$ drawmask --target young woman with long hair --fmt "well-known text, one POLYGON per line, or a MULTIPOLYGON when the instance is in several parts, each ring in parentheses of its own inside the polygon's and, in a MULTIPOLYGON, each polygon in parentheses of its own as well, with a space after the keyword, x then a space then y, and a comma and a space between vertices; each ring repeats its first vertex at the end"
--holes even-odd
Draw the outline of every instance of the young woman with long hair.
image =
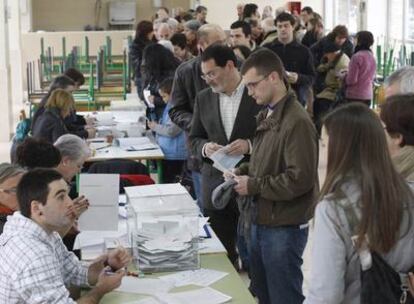
POLYGON ((396 170, 389 154, 384 129, 377 115, 362 103, 351 103, 338 108, 326 116, 323 125, 320 146, 320 166, 323 166, 323 159, 327 159, 327 175, 320 194, 321 200, 317 205, 315 213, 311 267, 311 277, 308 296, 305 303, 360 303, 361 284, 360 277, 361 266, 357 251, 367 237, 370 250, 380 254, 393 269, 399 272, 407 272, 414 264, 414 230, 412 218, 414 210, 414 200, 411 188, 404 179, 396 170), (356 235, 356 243, 351 240, 351 235, 356 235), (354 214, 353 221, 350 220, 349 214, 354 214))
POLYGON ((129 55, 131 59, 131 63, 134 73, 134 79, 138 94, 141 99, 143 98, 142 91, 143 87, 142 81, 141 68, 143 52, 144 48, 148 45, 154 43, 154 34, 153 23, 147 20, 143 20, 138 23, 136 27, 135 36, 133 41, 129 48, 129 55))
POLYGON ((174 77, 175 71, 181 62, 176 58, 172 52, 160 44, 151 44, 144 48, 143 55, 143 61, 141 66, 143 75, 143 89, 150 90, 150 95, 146 101, 154 105, 154 113, 155 117, 150 117, 151 120, 158 121, 162 116, 165 106, 165 104, 159 93, 159 84, 164 80, 171 77, 174 77))

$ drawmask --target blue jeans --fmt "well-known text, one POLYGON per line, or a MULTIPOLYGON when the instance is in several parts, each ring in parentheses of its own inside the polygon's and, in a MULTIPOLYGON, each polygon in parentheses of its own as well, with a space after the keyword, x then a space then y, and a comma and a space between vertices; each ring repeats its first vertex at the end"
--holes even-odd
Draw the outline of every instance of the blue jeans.
POLYGON ((307 242, 308 228, 302 229, 294 227, 272 227, 252 224, 251 229, 251 239, 249 255, 250 263, 250 273, 253 291, 257 295, 260 304, 298 304, 303 302, 305 298, 302 293, 303 273, 302 275, 301 266, 303 262, 302 255, 307 242))
POLYGON ((195 194, 197 201, 197 203, 202 213, 204 210, 202 201, 201 188, 201 173, 197 171, 191 171, 191 173, 194 189, 195 194))

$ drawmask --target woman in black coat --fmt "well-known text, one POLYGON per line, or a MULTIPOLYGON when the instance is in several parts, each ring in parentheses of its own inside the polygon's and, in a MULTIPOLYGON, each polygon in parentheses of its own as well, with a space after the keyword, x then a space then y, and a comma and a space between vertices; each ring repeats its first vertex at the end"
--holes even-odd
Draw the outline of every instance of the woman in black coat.
POLYGON ((149 91, 149 96, 145 99, 146 103, 155 106, 152 108, 147 108, 147 116, 150 120, 157 121, 161 118, 165 107, 165 104, 158 91, 160 83, 167 78, 174 77, 175 71, 180 63, 179 61, 170 50, 159 44, 152 44, 145 47, 143 54, 143 62, 141 68, 142 68, 144 83, 144 89, 149 91))
POLYGON ((38 117, 34 123, 32 127, 32 133, 33 137, 45 140, 53 144, 60 136, 69 133, 69 132, 64 123, 64 119, 69 116, 74 106, 74 100, 70 92, 61 89, 54 90, 44 106, 44 111, 38 117))
MULTIPOLYGON (((31 126, 32 130, 39 116, 44 113, 46 104, 52 93, 57 89, 62 89, 72 94, 77 88, 77 82, 66 75, 60 75, 55 78, 51 84, 48 92, 42 99, 32 119, 31 126)), ((75 109, 72 109, 71 113, 65 120, 65 125, 69 132, 80 137, 85 138, 91 138, 95 137, 95 129, 91 128, 90 126, 86 127, 87 123, 85 119, 81 116, 76 114, 75 109)))
POLYGON ((153 25, 151 21, 143 20, 137 24, 136 30, 135 37, 129 49, 129 55, 131 60, 132 68, 134 72, 134 77, 135 83, 139 97, 143 99, 142 91, 143 89, 141 70, 142 57, 144 48, 149 44, 153 43, 154 39, 154 34, 153 25))

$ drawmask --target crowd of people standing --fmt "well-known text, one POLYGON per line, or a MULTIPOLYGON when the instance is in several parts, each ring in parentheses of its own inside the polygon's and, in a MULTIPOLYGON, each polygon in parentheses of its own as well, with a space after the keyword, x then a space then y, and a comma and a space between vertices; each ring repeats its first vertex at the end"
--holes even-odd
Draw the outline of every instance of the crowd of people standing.
MULTIPOLYGON (((385 276, 371 285, 364 283, 380 263, 401 275, 397 294, 410 300, 413 283, 414 216, 414 67, 403 67, 384 81, 386 100, 379 115, 371 109, 376 63, 371 48, 375 41, 370 31, 360 31, 351 36, 345 25, 337 25, 325 35, 323 18, 310 7, 304 7, 298 15, 266 5, 261 15, 256 3, 238 4, 228 32, 216 24, 208 23, 208 9, 200 5, 194 10, 174 9, 174 16, 167 7, 160 7, 153 18, 138 22, 129 54, 133 65, 135 86, 139 97, 147 106, 147 128, 153 133, 164 154, 164 181, 170 183, 190 177, 192 191, 203 214, 209 217, 211 226, 225 247, 230 261, 238 271, 246 271, 251 279, 250 291, 261 304, 292 303, 393 303, 385 276), (302 256, 312 230, 311 276, 306 296, 303 291, 302 256), (212 159, 215 152, 242 159, 233 170, 219 170, 212 159), (324 169, 327 175, 320 186, 318 171, 324 169)), ((32 135, 14 150, 13 164, 0 164, 0 303, 23 303, 33 301, 49 303, 59 299, 66 303, 79 298, 79 303, 98 303, 103 295, 119 286, 131 257, 121 247, 104 255, 88 266, 81 264, 71 250, 76 229, 76 218, 88 208, 88 199, 70 191, 74 178, 90 155, 85 139, 95 137, 94 123, 76 114, 72 92, 84 82, 84 77, 75 70, 69 70, 54 80, 33 118, 32 135), (80 298, 78 286, 95 286, 80 298)))

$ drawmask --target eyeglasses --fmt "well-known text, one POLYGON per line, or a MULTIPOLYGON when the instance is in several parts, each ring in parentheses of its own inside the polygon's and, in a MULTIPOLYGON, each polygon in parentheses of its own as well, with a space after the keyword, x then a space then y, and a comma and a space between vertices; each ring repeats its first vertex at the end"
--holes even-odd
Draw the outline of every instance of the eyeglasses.
POLYGON ((213 69, 205 74, 203 74, 202 73, 201 78, 206 81, 209 80, 215 80, 213 79, 217 78, 218 74, 219 73, 217 73, 220 68, 221 67, 217 67, 213 69))
POLYGON ((246 83, 245 86, 250 90, 252 90, 256 88, 258 84, 267 78, 269 78, 267 77, 271 74, 270 73, 268 74, 261 79, 255 82, 246 83))
POLYGON ((0 192, 3 192, 10 195, 18 193, 17 192, 17 188, 15 187, 8 189, 0 189, 0 192))

